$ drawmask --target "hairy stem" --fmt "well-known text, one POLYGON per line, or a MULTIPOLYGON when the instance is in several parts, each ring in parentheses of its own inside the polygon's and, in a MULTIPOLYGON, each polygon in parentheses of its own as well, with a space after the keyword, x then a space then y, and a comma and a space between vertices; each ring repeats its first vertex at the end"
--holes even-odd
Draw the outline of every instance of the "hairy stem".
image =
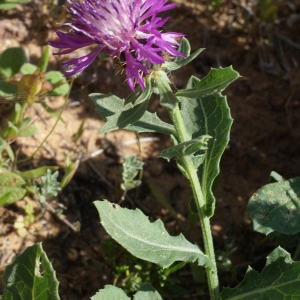
MULTIPOLYGON (((186 171, 188 175, 197 207, 199 217, 200 221, 204 244, 205 254, 209 257, 215 268, 214 269, 206 268, 206 272, 207 276, 210 294, 212 300, 216 300, 220 299, 218 278, 216 264, 212 235, 209 218, 205 214, 205 202, 200 184, 198 177, 196 167, 195 169, 192 159, 188 156, 184 156, 181 160, 184 165, 186 171)), ((184 142, 189 140, 182 117, 182 116, 178 106, 174 111, 169 110, 169 114, 175 127, 175 129, 178 135, 177 137, 180 143, 184 142)))

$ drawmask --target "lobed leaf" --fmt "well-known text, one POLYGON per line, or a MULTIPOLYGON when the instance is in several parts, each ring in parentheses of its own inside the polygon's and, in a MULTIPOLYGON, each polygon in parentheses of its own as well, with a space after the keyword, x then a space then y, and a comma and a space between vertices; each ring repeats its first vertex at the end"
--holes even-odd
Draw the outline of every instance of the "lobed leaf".
POLYGON ((60 299, 58 293, 58 282, 51 264, 42 248, 41 243, 36 244, 27 248, 21 255, 17 256, 13 263, 7 266, 4 274, 2 278, 5 284, 5 292, 3 296, 3 300, 7 300, 11 299, 16 300, 32 299, 55 300, 60 299))
POLYGON ((138 174, 140 170, 142 170, 143 166, 143 162, 136 159, 136 155, 131 155, 133 156, 126 156, 124 157, 124 161, 122 165, 122 181, 121 186, 122 190, 127 191, 128 191, 140 185, 141 181, 142 180, 136 180, 135 178, 138 174))
MULTIPOLYGON (((198 171, 204 198, 206 202, 206 210, 207 216, 212 216, 214 212, 215 200, 212 190, 212 185, 220 170, 219 165, 221 157, 229 141, 229 134, 232 121, 229 108, 226 101, 226 98, 219 93, 209 96, 190 99, 182 98, 181 103, 181 110, 183 118, 189 138, 197 138, 204 135, 208 135, 212 137, 208 142, 203 163, 199 166, 198 171)), ((192 76, 189 81, 187 88, 195 87, 201 81, 197 78, 192 76)))
POLYGON ((245 277, 239 285, 234 288, 224 288, 221 294, 221 299, 232 300, 256 300, 254 299, 265 300, 275 299, 278 300, 285 300, 300 299, 300 262, 293 261, 290 256, 290 254, 280 247, 278 247, 268 256, 266 264, 263 270, 259 273, 248 266, 245 277))
POLYGON ((267 235, 268 234, 274 231, 285 234, 295 234, 300 232, 300 176, 289 180, 285 180, 265 185, 254 194, 250 199, 248 206, 250 216, 253 221, 254 230, 267 235))
POLYGON ((168 234, 161 220, 157 220, 153 223, 139 210, 130 210, 108 202, 109 201, 96 201, 95 205, 99 213, 101 219, 101 223, 110 236, 114 239, 132 254, 137 257, 157 264, 165 268, 170 266, 173 262, 178 261, 193 262, 197 260, 199 265, 206 267, 214 268, 208 257, 201 251, 197 245, 192 244, 184 238, 182 234, 175 237, 168 234))
POLYGON ((182 90, 178 91, 175 95, 177 96, 189 98, 202 97, 209 95, 218 93, 224 90, 230 83, 234 81, 239 77, 239 73, 233 70, 232 66, 228 66, 230 67, 216 69, 212 68, 208 75, 202 79, 198 81, 198 83, 192 88, 182 90))

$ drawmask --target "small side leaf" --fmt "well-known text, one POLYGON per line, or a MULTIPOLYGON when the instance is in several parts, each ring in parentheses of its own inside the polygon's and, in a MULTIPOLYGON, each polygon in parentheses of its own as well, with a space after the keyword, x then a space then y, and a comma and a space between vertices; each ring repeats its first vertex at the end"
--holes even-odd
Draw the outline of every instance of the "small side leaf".
POLYGON ((186 38, 182 38, 181 41, 178 51, 187 56, 185 57, 187 58, 178 57, 173 61, 175 62, 167 62, 162 65, 162 67, 167 73, 175 70, 178 69, 187 64, 197 57, 204 49, 205 48, 201 48, 196 51, 191 55, 190 54, 190 46, 189 42, 186 38))
POLYGON ((169 148, 162 151, 158 157, 161 157, 166 159, 169 160, 174 157, 179 158, 183 156, 188 156, 200 150, 205 150, 208 148, 206 147, 208 140, 212 137, 207 135, 203 135, 198 138, 193 139, 179 144, 169 148))
POLYGON ((115 286, 111 285, 105 285, 104 289, 99 290, 92 298, 91 296, 91 300, 130 300, 130 299, 125 293, 123 290, 115 286))
POLYGON ((221 299, 232 300, 250 300, 259 299, 263 300, 272 299, 280 300, 295 299, 300 299, 300 262, 292 260, 289 253, 280 247, 277 247, 267 258, 266 265, 260 274, 249 266, 244 278, 240 284, 234 288, 224 288, 221 294, 221 299))
POLYGON ((139 289, 135 294, 133 298, 133 300, 163 300, 163 298, 161 296, 151 284, 147 283, 140 287, 139 289))
POLYGON ((201 251, 197 245, 192 244, 184 238, 182 234, 175 237, 168 234, 161 220, 156 220, 153 224, 139 209, 131 210, 123 208, 116 204, 109 203, 108 201, 95 201, 95 205, 99 213, 101 219, 101 223, 107 232, 119 243, 132 254, 137 257, 157 264, 164 268, 169 267, 173 262, 178 261, 193 262, 198 260, 198 265, 214 268, 208 257, 201 251))
POLYGON ((257 191, 250 199, 248 206, 250 216, 253 221, 254 230, 267 235, 268 234, 274 231, 285 234, 295 234, 300 232, 300 177, 299 177, 288 180, 280 181, 275 183, 267 184, 257 191))
POLYGON ((176 93, 176 96, 189 98, 202 97, 209 95, 218 93, 224 90, 230 83, 234 81, 239 77, 239 73, 233 70, 232 66, 228 66, 230 67, 216 69, 212 68, 208 75, 202 79, 197 83, 194 88, 181 90, 176 93))
POLYGON ((6 267, 3 279, 6 288, 3 300, 13 299, 15 300, 32 299, 55 300, 60 299, 58 293, 58 282, 51 264, 42 248, 41 243, 36 244, 27 248, 21 255, 17 256, 13 263, 6 267))

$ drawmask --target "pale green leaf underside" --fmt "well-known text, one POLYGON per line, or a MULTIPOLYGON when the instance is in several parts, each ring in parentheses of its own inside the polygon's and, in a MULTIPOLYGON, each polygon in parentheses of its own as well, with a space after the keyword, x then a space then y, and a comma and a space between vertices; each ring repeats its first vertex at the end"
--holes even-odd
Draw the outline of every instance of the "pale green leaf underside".
POLYGON ((266 235, 274 231, 285 234, 295 234, 300 232, 300 177, 269 184, 264 186, 260 189, 251 197, 248 205, 248 209, 250 213, 250 216, 253 221, 254 230, 266 234, 266 235))
MULTIPOLYGON (((215 200, 212 190, 212 186, 215 179, 219 172, 219 165, 221 157, 229 141, 229 134, 232 121, 229 108, 226 101, 226 98, 219 93, 201 98, 191 99, 181 97, 181 110, 189 138, 197 138, 204 135, 208 135, 212 137, 207 144, 208 149, 205 154, 204 162, 198 167, 198 172, 203 192, 204 198, 206 201, 206 212, 207 216, 212 216, 214 212, 215 200)), ((199 83, 199 79, 192 76, 188 84, 188 88, 191 88, 199 83)))
POLYGON ((169 266, 176 261, 193 262, 198 259, 198 265, 212 267, 211 263, 207 256, 195 245, 186 240, 182 234, 175 237, 168 234, 161 220, 157 220, 153 223, 138 209, 134 210, 130 210, 108 202, 109 201, 95 201, 95 205, 100 215, 101 223, 110 236, 119 243, 133 255, 141 259, 155 263, 165 268, 169 266))
POLYGON ((278 246, 267 258, 266 267, 259 273, 250 267, 249 267, 243 280, 239 285, 234 288, 224 288, 221 294, 221 299, 226 300, 295 300, 300 299, 300 262, 292 260, 289 253, 278 246))
POLYGON ((104 289, 99 290, 92 298, 91 296, 91 300, 130 300, 130 299, 125 293, 122 289, 112 285, 105 285, 104 289))
POLYGON ((17 300, 31 299, 56 300, 60 299, 58 293, 58 282, 51 264, 42 248, 41 243, 36 244, 27 248, 21 255, 17 256, 13 263, 7 266, 3 278, 5 285, 5 293, 3 299, 4 300, 12 299, 17 300))
MULTIPOLYGON (((96 106, 96 110, 105 120, 109 117, 115 114, 118 114, 123 111, 131 109, 129 112, 129 115, 132 110, 132 105, 131 103, 124 105, 125 101, 112 94, 98 94, 94 93, 89 95, 89 96, 96 106)), ((123 128, 127 130, 138 132, 157 132, 169 134, 176 134, 173 126, 169 124, 164 122, 157 117, 156 113, 152 113, 145 111, 141 118, 133 124, 127 125, 123 128)), ((146 105, 142 103, 138 105, 146 105)))

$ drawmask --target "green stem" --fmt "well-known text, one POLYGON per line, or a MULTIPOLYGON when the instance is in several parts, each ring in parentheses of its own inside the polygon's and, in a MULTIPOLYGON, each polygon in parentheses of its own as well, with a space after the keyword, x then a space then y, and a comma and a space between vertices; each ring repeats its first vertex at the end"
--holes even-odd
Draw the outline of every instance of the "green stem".
MULTIPOLYGON (((200 184, 198 177, 196 168, 195 168, 191 157, 187 156, 181 159, 184 165, 189 178, 195 200, 196 203, 202 231, 204 244, 205 254, 209 257, 215 268, 214 269, 206 268, 206 271, 211 299, 212 300, 216 300, 220 299, 219 286, 216 264, 212 235, 209 217, 205 215, 205 202, 200 184)), ((183 120, 181 113, 178 106, 175 110, 169 110, 169 114, 173 122, 176 131, 178 135, 177 137, 180 143, 184 142, 189 140, 183 120)))

